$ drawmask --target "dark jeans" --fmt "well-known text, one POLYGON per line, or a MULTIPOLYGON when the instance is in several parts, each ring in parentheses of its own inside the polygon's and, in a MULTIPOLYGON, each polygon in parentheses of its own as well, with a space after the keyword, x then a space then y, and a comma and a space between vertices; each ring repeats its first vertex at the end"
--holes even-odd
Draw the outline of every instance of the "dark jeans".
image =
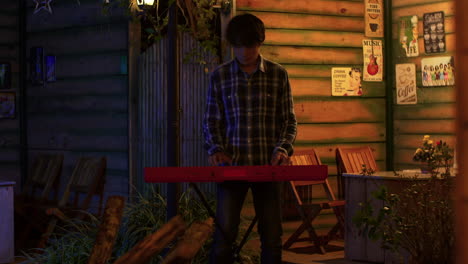
POLYGON ((222 228, 227 237, 223 236, 218 229, 215 230, 213 247, 210 258, 210 264, 230 264, 234 262, 233 255, 232 246, 236 239, 238 232, 238 228, 240 221, 240 214, 248 189, 251 188, 253 197, 255 211, 258 218, 258 231, 261 241, 261 264, 281 264, 281 258, 282 242, 281 237, 282 236, 280 193, 281 187, 280 183, 276 182, 249 183, 243 182, 225 182, 218 185, 217 204, 217 213, 216 220, 222 228))

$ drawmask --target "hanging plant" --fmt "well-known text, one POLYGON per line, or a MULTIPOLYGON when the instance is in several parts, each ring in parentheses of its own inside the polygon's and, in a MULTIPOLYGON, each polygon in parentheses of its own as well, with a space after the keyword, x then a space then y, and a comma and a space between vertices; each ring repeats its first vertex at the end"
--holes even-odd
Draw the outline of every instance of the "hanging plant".
POLYGON ((194 48, 189 53, 185 54, 184 61, 194 61, 203 64, 209 63, 204 58, 206 53, 211 54, 216 60, 219 55, 220 39, 219 10, 226 12, 230 11, 230 1, 222 1, 221 8, 216 8, 216 0, 171 0, 165 1, 155 0, 152 6, 139 7, 136 0, 113 0, 109 3, 104 3, 103 13, 109 14, 114 6, 126 7, 127 13, 134 19, 141 21, 142 30, 141 47, 142 51, 146 50, 150 46, 161 39, 166 35, 169 18, 169 9, 171 5, 176 4, 178 14, 178 30, 182 32, 187 32, 193 36, 200 44, 203 51, 201 52, 194 48))

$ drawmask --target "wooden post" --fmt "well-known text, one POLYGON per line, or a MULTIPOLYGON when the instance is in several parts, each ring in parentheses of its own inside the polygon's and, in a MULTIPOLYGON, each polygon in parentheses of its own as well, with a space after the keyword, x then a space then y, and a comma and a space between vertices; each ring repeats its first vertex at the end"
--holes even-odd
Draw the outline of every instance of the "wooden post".
POLYGON ((149 262, 154 255, 158 253, 162 250, 171 242, 184 233, 185 229, 185 224, 181 216, 177 215, 164 225, 158 230, 145 238, 125 254, 118 259, 114 264, 143 264, 149 262))
POLYGON ((123 196, 112 196, 108 198, 105 209, 103 218, 99 228, 95 243, 88 261, 88 264, 106 264, 109 258, 111 257, 114 244, 117 236, 123 213, 124 206, 125 202, 123 196))
POLYGON ((178 242, 174 249, 169 254, 162 262, 161 264, 188 264, 196 255, 205 242, 211 235, 213 232, 213 218, 209 218, 203 222, 196 222, 192 224, 184 235, 182 239, 178 242))
POLYGON ((457 158, 458 172, 456 180, 456 198, 455 202, 456 210, 456 227, 455 231, 456 237, 456 264, 468 263, 468 241, 465 239, 468 234, 468 189, 467 168, 468 156, 467 152, 468 148, 468 112, 466 106, 468 102, 468 84, 465 79, 468 74, 468 33, 464 29, 468 24, 468 17, 462 13, 468 6, 467 0, 456 0, 454 10, 456 10, 456 57, 456 71, 455 75, 457 114, 456 126, 457 128, 457 158))

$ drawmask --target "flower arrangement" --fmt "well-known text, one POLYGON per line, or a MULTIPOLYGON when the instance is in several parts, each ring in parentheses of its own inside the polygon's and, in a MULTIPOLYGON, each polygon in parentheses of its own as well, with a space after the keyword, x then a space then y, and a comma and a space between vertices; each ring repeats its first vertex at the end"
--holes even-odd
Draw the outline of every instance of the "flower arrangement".
POLYGON ((413 160, 422 162, 426 164, 430 173, 435 178, 439 173, 437 169, 442 167, 445 171, 440 175, 443 177, 450 176, 450 168, 453 164, 453 149, 451 149, 447 143, 441 140, 435 142, 431 140, 429 135, 425 135, 423 138, 423 144, 421 147, 417 148, 413 156, 413 160))

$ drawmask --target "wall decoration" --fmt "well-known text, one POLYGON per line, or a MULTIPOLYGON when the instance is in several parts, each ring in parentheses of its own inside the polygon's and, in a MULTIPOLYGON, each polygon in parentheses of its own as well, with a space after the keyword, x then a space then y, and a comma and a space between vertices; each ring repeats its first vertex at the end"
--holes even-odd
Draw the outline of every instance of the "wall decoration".
POLYGON ((44 51, 42 47, 31 47, 30 52, 30 79, 33 85, 34 84, 42 84, 44 80, 44 51))
POLYGON ((428 54, 437 53, 441 53, 446 51, 446 47, 444 19, 444 11, 438 11, 440 12, 426 13, 423 16, 424 44, 425 52, 428 54))
POLYGON ((0 117, 1 119, 10 118, 15 118, 15 93, 13 92, 0 92, 0 117))
POLYGON ((56 77, 55 73, 56 69, 56 57, 52 55, 49 55, 45 57, 45 62, 46 74, 45 78, 46 82, 52 82, 56 81, 56 77))
POLYGON ((443 57, 437 57, 425 58, 421 60, 422 78, 422 82, 423 86, 449 86, 455 84, 455 67, 454 60, 453 56, 447 56, 443 57))
POLYGON ((11 64, 8 62, 0 62, 0 89, 11 89, 11 64))
POLYGON ((384 37, 383 11, 383 7, 382 0, 365 0, 365 36, 370 37, 384 37))
POLYGON ((418 18, 415 14, 414 16, 409 16, 401 17, 399 21, 399 38, 401 49, 400 49, 402 54, 407 57, 414 57, 419 56, 418 35, 418 18))
POLYGON ((417 97, 416 93, 417 89, 416 82, 416 68, 415 64, 395 64, 396 84, 396 92, 397 104, 417 104, 417 97))
POLYGON ((36 4, 35 7, 33 14, 35 14, 42 10, 46 10, 47 11, 51 14, 52 14, 52 10, 50 4, 50 2, 53 0, 34 0, 32 1, 36 4))
POLYGON ((383 59, 382 40, 373 40, 365 39, 362 41, 363 45, 363 59, 364 63, 363 72, 364 72, 363 79, 365 81, 382 81, 383 77, 383 59))
POLYGON ((358 96, 362 95, 361 74, 361 68, 341 67, 335 67, 331 69, 332 83, 332 96, 358 96))

